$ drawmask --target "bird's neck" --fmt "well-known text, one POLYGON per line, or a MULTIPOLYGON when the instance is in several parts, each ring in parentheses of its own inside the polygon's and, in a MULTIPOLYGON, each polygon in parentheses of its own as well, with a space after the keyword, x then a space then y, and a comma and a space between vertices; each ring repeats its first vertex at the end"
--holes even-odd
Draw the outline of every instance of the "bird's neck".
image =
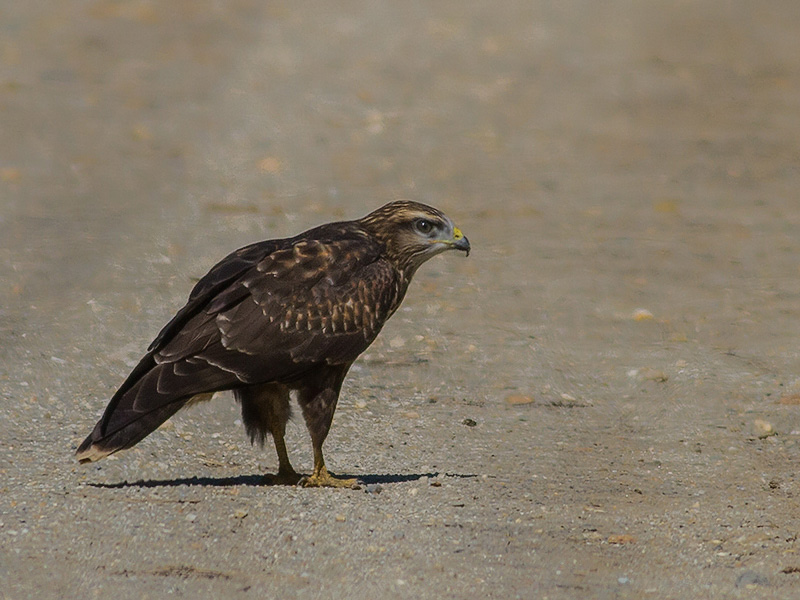
POLYGON ((390 317, 397 310, 402 302, 407 291, 413 274, 413 271, 409 273, 406 271, 401 269, 395 268, 396 275, 393 289, 392 300, 389 315, 390 317))

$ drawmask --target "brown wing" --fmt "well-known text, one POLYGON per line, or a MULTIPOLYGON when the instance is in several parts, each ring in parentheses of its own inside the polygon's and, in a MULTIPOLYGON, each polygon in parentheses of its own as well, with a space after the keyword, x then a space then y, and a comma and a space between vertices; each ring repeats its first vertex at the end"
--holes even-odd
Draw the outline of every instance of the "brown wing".
POLYGON ((270 240, 246 246, 230 254, 211 269, 204 277, 200 279, 191 292, 187 303, 162 329, 148 348, 148 352, 155 351, 172 337, 193 316, 205 308, 217 296, 260 261, 272 253, 290 244, 290 240, 270 240))
POLYGON ((342 364, 351 362, 372 342, 391 311, 397 295, 395 272, 388 262, 379 258, 379 247, 364 238, 328 242, 304 240, 270 253, 212 298, 204 308, 160 344, 153 357, 157 364, 210 366, 233 375, 239 383, 246 384, 292 380, 319 363, 342 364))
POLYGON ((369 346, 400 300, 395 270, 381 255, 381 246, 365 234, 336 230, 336 235, 322 236, 324 241, 312 238, 265 242, 241 249, 220 262, 195 287, 187 303, 158 335, 150 350, 112 398, 101 420, 79 449, 79 455, 89 459, 134 445, 196 395, 258 383, 296 380, 319 364, 348 364, 369 346))

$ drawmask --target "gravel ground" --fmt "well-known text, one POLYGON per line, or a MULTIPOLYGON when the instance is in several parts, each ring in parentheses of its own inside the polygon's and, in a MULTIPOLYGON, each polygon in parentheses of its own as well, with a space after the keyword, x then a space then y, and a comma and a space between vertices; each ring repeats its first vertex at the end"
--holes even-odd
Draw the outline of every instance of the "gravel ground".
MULTIPOLYGON (((797 190, 800 186, 800 11, 796 2, 505 2, 410 2, 264 3, 253 0, 4 2, 0 12, 0 429, 0 598, 470 598, 796 598, 800 591, 797 457, 800 453, 800 282, 797 190), (291 234, 328 220, 359 217, 387 201, 405 196, 446 209, 474 244, 471 257, 443 256, 423 266, 402 308, 350 373, 325 451, 331 469, 363 479, 361 491, 262 487, 259 475, 276 470, 275 454, 248 445, 234 401, 226 395, 178 415, 133 449, 87 467, 72 456, 120 382, 199 277, 219 258, 248 242, 291 234)), ((310 470, 312 452, 300 418, 288 428, 289 451, 298 469, 310 470)))

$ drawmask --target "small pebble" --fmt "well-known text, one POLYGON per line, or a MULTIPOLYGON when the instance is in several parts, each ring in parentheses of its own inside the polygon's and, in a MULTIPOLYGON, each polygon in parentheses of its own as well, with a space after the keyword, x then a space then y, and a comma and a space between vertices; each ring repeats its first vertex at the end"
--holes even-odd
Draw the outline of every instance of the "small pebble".
POLYGON ((645 368, 640 369, 639 373, 642 378, 647 381, 664 382, 668 381, 668 376, 665 372, 661 370, 648 367, 643 367, 645 368))
POLYGON ((505 402, 510 405, 525 405, 530 404, 534 402, 533 396, 525 395, 510 395, 505 398, 505 402))
POLYGON ((379 484, 368 484, 366 485, 365 486, 365 492, 369 494, 379 494, 381 493, 383 489, 381 485, 379 484))
POLYGON ((764 439, 777 434, 772 424, 764 420, 760 419, 755 419, 753 423, 754 428, 757 434, 760 439, 764 439))
POLYGON ((474 427, 478 424, 477 423, 476 421, 470 418, 465 418, 461 423, 469 427, 474 427))
POLYGON ((666 382, 669 377, 664 371, 650 367, 643 367, 639 369, 629 369, 626 374, 630 378, 645 381, 666 382))
POLYGON ((233 517, 239 519, 244 519, 248 514, 247 510, 242 509, 238 509, 233 513, 233 517))

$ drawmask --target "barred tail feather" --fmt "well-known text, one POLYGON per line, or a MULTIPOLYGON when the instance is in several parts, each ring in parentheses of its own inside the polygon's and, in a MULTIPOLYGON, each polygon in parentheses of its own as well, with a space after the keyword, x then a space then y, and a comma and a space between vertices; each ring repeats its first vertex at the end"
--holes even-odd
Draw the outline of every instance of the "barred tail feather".
POLYGON ((102 417, 95 426, 92 433, 80 444, 75 457, 81 462, 95 461, 115 452, 130 448, 152 432, 185 405, 210 398, 213 392, 231 387, 232 375, 213 366, 186 361, 158 364, 147 354, 112 398, 102 417))
POLYGON ((103 421, 98 422, 91 433, 82 443, 77 450, 76 457, 81 463, 96 461, 108 455, 131 447, 155 430, 177 411, 184 406, 188 399, 167 404, 145 414, 129 413, 131 420, 112 432, 103 431, 103 421))

